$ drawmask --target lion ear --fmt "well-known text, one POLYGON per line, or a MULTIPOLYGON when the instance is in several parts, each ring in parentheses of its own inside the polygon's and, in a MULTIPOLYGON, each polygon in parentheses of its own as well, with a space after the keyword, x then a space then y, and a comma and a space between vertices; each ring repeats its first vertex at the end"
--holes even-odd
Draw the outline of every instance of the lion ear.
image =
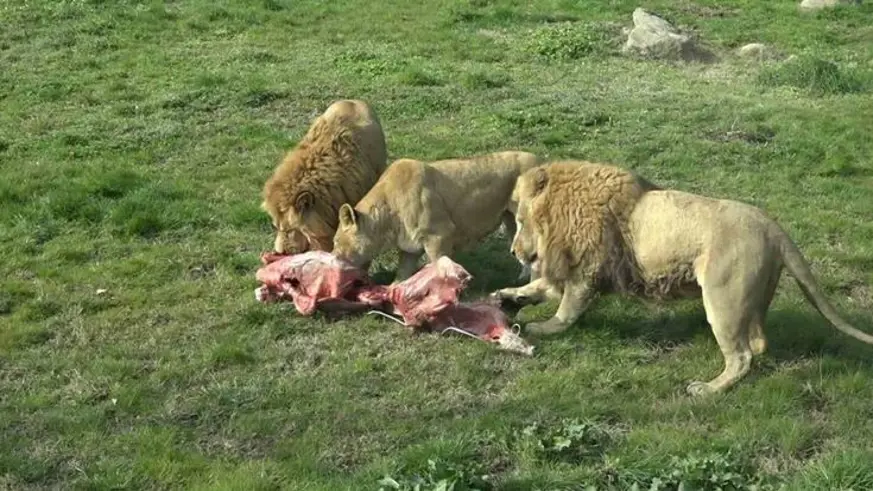
POLYGON ((542 167, 538 167, 533 170, 532 183, 533 181, 533 195, 535 196, 539 194, 544 190, 547 185, 549 180, 546 168, 542 167))
POLYGON ((297 195, 295 202, 295 208, 298 213, 304 213, 310 210, 314 204, 314 198, 312 194, 308 191, 304 191, 297 195))
POLYGON ((347 203, 340 206, 339 213, 339 221, 341 226, 346 227, 352 227, 357 226, 357 213, 351 205, 347 203))

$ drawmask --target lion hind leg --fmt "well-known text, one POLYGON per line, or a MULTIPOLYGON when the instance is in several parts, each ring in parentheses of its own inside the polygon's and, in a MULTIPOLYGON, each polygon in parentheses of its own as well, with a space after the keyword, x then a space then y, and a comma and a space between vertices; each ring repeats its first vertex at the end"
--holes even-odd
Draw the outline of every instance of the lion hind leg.
POLYGON ((781 272, 781 268, 772 272, 770 279, 760 296, 756 312, 753 314, 749 328, 749 344, 754 355, 761 355, 767 350, 767 340, 764 331, 764 326, 768 310, 777 289, 781 272))
POLYGON ((763 323, 764 316, 759 314, 754 316, 749 329, 749 345, 753 355, 761 355, 767 350, 767 340, 763 330, 763 323))
POLYGON ((687 392, 693 395, 701 395, 724 392, 745 376, 750 371, 753 352, 749 342, 750 336, 750 328, 754 312, 747 307, 755 304, 746 300, 744 295, 731 295, 728 288, 719 288, 714 292, 704 286, 703 293, 703 300, 707 318, 723 356, 725 365, 721 374, 708 382, 695 381, 688 385, 687 392))

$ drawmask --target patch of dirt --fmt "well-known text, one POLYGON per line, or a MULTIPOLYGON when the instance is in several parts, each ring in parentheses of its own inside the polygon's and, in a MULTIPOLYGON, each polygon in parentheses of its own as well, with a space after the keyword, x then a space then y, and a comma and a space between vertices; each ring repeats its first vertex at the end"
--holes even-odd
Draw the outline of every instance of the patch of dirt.
POLYGON ((700 18, 722 18, 734 16, 738 14, 739 9, 725 6, 717 6, 701 5, 694 2, 683 2, 675 7, 678 11, 700 18))
POLYGON ((355 436, 351 435, 340 445, 334 445, 322 451, 318 457, 318 461, 322 464, 342 472, 354 472, 371 460, 373 455, 387 455, 397 450, 391 445, 378 441, 376 437, 368 435, 361 435, 355 436))
POLYGON ((873 289, 863 281, 855 279, 843 284, 842 284, 835 288, 835 291, 840 294, 845 295, 850 302, 862 308, 870 308, 873 304, 873 289))

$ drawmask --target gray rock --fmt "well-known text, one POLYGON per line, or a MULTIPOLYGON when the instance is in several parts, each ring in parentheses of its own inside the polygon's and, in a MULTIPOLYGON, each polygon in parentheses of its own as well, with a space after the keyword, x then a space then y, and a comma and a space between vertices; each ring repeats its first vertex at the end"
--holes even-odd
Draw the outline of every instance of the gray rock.
POLYGON ((861 4, 861 0, 803 0, 800 5, 800 9, 811 10, 816 10, 835 6, 841 4, 861 4))
POLYGON ((665 19, 637 7, 633 13, 634 28, 628 33, 628 38, 623 48, 623 52, 627 54, 632 53, 654 58, 690 61, 713 61, 715 57, 709 51, 698 46, 689 35, 681 33, 665 19))

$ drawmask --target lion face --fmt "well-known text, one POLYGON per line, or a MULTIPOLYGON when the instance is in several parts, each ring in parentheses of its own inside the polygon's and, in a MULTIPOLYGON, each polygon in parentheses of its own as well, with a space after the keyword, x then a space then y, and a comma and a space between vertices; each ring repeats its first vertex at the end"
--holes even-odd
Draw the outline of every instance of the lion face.
POLYGON ((539 267, 538 243, 539 237, 532 219, 531 207, 535 198, 541 194, 547 183, 547 177, 545 171, 542 167, 537 167, 523 174, 518 179, 512 193, 511 200, 515 209, 516 232, 513 238, 510 251, 519 262, 525 271, 538 271, 539 267))
POLYGON ((348 204, 343 204, 339 210, 339 226, 333 238, 333 254, 338 258, 348 262, 357 267, 362 267, 368 264, 372 258, 376 245, 369 230, 367 219, 348 204))
POLYGON ((262 206, 269 215, 275 232, 274 251, 283 254, 297 254, 312 250, 330 251, 333 233, 333 229, 320 218, 313 208, 312 204, 306 196, 312 196, 308 193, 303 193, 302 197, 296 200, 295 204, 284 209, 265 200, 262 206))
POLYGON ((511 244, 510 251, 514 257, 518 260, 524 270, 535 269, 538 263, 537 244, 537 239, 533 225, 529 219, 526 203, 520 203, 518 207, 518 211, 516 215, 516 231, 511 244))

